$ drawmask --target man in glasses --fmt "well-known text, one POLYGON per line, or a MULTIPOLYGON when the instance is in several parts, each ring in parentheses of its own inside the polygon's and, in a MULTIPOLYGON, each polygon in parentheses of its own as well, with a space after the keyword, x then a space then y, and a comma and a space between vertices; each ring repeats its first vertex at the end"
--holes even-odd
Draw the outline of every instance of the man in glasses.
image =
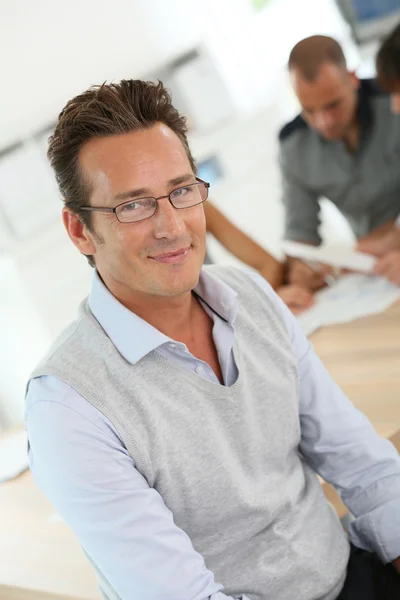
MULTIPOLYGON (((377 55, 376 65, 377 67, 378 81, 381 87, 391 95, 391 104, 393 113, 397 115, 397 119, 400 121, 400 25, 398 25, 384 41, 377 55)), ((391 230, 382 236, 375 239, 367 239, 362 241, 357 245, 360 251, 367 252, 378 256, 378 260, 375 267, 375 272, 400 285, 400 215, 391 230)), ((398 210, 400 214, 400 194, 398 200, 398 210)), ((398 146, 400 146, 400 140, 398 140, 398 146)))
POLYGON ((80 306, 78 318, 61 336, 32 375, 28 388, 26 418, 31 466, 36 481, 77 536, 98 573, 104 598, 130 600, 222 600, 226 598, 257 600, 332 600, 338 598, 372 598, 382 599, 383 585, 397 599, 399 591, 400 521, 400 459, 392 445, 378 437, 367 419, 358 413, 329 376, 300 331, 293 316, 260 276, 221 266, 203 267, 206 228, 203 207, 209 185, 196 177, 195 165, 188 145, 184 118, 175 110, 163 85, 130 80, 92 88, 69 102, 63 110, 50 142, 49 155, 64 201, 63 221, 73 243, 95 266, 92 292, 80 306), (355 517, 349 540, 323 494, 316 472, 335 484, 355 517))

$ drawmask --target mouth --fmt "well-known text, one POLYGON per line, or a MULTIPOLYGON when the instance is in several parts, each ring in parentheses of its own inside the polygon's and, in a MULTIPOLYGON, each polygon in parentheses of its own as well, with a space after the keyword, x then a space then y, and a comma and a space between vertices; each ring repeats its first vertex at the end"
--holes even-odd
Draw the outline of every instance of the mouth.
POLYGON ((160 263, 169 264, 174 264, 183 262, 187 257, 191 250, 191 246, 187 246, 189 247, 181 248, 172 252, 164 253, 149 257, 150 259, 160 263))

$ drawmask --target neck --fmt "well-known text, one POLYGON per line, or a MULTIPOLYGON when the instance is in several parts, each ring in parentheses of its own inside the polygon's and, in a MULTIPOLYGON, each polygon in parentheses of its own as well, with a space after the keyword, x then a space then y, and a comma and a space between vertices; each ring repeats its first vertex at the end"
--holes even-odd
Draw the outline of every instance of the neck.
POLYGON ((193 319, 198 303, 194 295, 190 291, 182 296, 171 298, 159 297, 148 299, 145 305, 143 304, 134 303, 127 308, 149 323, 165 335, 177 341, 182 341, 187 338, 189 332, 192 328, 193 319))
POLYGON ((343 137, 343 141, 345 145, 347 150, 353 155, 357 151, 359 147, 360 131, 360 127, 358 119, 355 119, 348 128, 345 133, 343 137))
POLYGON ((126 290, 126 295, 121 289, 116 293, 107 286, 121 304, 157 329, 165 335, 180 342, 187 337, 192 327, 193 319, 199 304, 191 291, 185 293, 174 297, 170 297, 151 295, 139 292, 132 294, 132 290, 126 290))

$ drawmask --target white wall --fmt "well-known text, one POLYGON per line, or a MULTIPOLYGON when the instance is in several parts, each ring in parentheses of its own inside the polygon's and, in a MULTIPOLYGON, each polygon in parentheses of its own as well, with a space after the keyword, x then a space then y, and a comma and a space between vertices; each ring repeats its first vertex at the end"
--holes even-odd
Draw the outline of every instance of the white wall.
POLYGON ((258 108, 273 89, 273 75, 285 62, 291 46, 302 37, 317 32, 335 35, 346 44, 348 53, 353 53, 348 33, 332 0, 272 0, 264 12, 253 11, 250 0, 163 0, 46 0, 1 0, 0 5, 0 65, 3 83, 0 101, 0 148, 52 122, 68 99, 94 83, 126 77, 139 77, 151 72, 186 50, 202 42, 209 48, 238 107, 244 110, 258 108))
POLYGON ((0 389, 0 432, 7 427, 11 427, 20 421, 23 413, 23 401, 27 377, 37 362, 44 353, 51 339, 46 332, 41 318, 32 305, 25 283, 14 261, 9 257, 0 257, 0 278, 3 283, 0 295, 0 323, 1 339, 0 356, 1 366, 0 389))
POLYGON ((173 57, 195 41, 202 19, 193 19, 193 3, 180 0, 165 2, 158 0, 90 0, 16 0, 9 2, 2 0, 1 5, 0 32, 0 61, 2 81, 0 120, 0 147, 12 142, 19 136, 23 136, 53 121, 67 100, 92 84, 104 81, 141 76, 173 57))

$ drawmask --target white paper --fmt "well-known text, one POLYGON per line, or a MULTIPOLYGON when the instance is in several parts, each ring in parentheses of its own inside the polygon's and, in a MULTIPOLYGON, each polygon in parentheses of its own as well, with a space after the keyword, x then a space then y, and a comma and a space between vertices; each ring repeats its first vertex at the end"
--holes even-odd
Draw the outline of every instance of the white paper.
POLYGON ((346 246, 312 246, 296 242, 284 241, 282 244, 282 249, 285 254, 292 257, 346 269, 350 269, 355 271, 369 273, 372 271, 377 259, 370 255, 363 253, 354 251, 346 246))
POLYGON ((400 286, 393 284, 381 277, 358 274, 351 274, 342 277, 331 287, 325 288, 316 294, 314 306, 298 316, 298 320, 303 332, 308 336, 314 331, 323 326, 350 322, 362 317, 382 312, 388 308, 395 302, 400 299, 400 286))
POLYGON ((23 430, 8 437, 0 442, 0 483, 16 477, 29 468, 27 449, 28 444, 26 432, 23 430))

